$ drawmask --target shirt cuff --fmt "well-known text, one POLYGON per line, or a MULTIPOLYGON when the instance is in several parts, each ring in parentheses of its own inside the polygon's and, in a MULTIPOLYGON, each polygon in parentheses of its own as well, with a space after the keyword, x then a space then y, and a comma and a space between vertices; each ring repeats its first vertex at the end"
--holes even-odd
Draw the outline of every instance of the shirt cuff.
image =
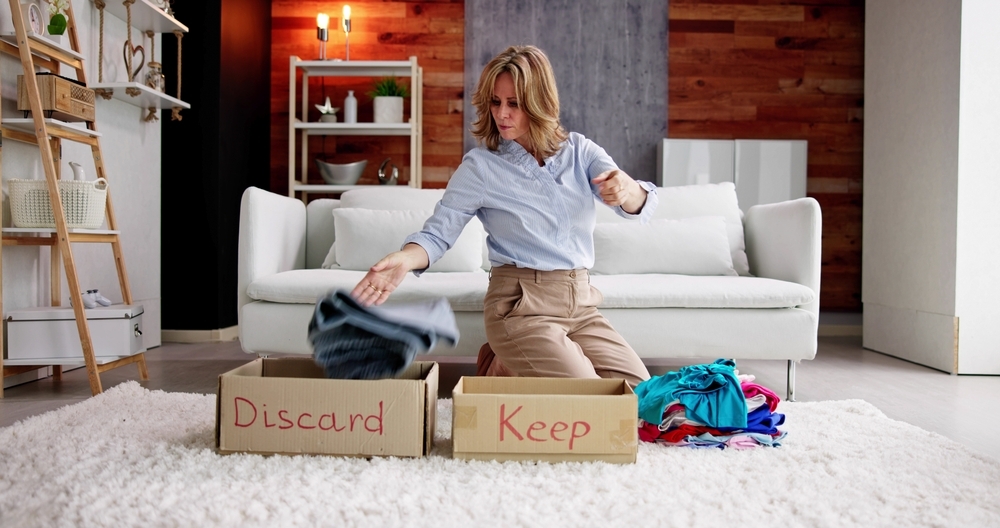
POLYGON ((414 275, 418 277, 424 272, 438 259, 443 255, 434 255, 432 250, 435 246, 427 241, 420 232, 409 235, 400 246, 400 251, 408 244, 413 243, 423 248, 427 254, 429 260, 427 268, 411 270, 414 275))
POLYGON ((647 181, 636 180, 640 187, 647 191, 647 195, 646 200, 642 208, 639 212, 634 214, 626 212, 620 204, 616 209, 620 217, 621 216, 628 219, 638 219, 641 224, 646 224, 651 220, 658 204, 658 196, 656 192, 656 185, 647 181))

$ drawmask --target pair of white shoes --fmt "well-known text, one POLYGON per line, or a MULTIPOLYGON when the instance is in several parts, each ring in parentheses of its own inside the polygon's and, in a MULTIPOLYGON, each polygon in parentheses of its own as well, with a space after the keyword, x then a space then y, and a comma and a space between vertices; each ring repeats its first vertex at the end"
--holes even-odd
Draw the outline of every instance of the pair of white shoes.
POLYGON ((85 308, 91 309, 95 308, 99 305, 104 306, 109 306, 113 303, 111 300, 103 296, 96 288, 92 290, 88 290, 82 294, 82 301, 85 308))

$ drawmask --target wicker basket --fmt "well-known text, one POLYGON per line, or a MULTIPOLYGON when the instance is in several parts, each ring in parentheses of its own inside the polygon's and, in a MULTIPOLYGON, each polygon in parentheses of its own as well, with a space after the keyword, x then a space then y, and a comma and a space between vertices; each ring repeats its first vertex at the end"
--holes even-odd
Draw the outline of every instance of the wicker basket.
MULTIPOLYGON (((58 180, 61 199, 68 228, 76 228, 95 229, 101 226, 105 217, 107 190, 107 182, 103 177, 93 181, 58 180)), ((12 179, 7 182, 10 194, 12 220, 15 227, 26 228, 55 228, 55 224, 46 180, 34 180, 12 179)))

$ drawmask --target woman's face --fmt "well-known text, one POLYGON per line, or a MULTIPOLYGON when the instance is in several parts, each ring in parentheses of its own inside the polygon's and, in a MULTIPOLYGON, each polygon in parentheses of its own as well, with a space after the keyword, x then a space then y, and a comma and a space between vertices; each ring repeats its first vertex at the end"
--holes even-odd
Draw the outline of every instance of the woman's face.
POLYGON ((516 98, 514 83, 511 74, 504 72, 499 75, 495 82, 491 104, 491 112, 501 137, 506 140, 516 141, 530 151, 528 143, 529 139, 527 135, 529 127, 529 118, 522 110, 516 98))

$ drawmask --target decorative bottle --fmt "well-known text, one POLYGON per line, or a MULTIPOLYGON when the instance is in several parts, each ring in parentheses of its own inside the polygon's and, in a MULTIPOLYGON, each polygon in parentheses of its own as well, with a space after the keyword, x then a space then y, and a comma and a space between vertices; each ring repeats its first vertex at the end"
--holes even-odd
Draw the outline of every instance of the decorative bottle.
POLYGON ((357 100, 354 95, 353 90, 349 90, 344 102, 344 123, 357 123, 357 100))
POLYGON ((85 172, 80 164, 75 162, 68 162, 72 170, 74 175, 73 179, 77 181, 85 181, 86 179, 85 172))

